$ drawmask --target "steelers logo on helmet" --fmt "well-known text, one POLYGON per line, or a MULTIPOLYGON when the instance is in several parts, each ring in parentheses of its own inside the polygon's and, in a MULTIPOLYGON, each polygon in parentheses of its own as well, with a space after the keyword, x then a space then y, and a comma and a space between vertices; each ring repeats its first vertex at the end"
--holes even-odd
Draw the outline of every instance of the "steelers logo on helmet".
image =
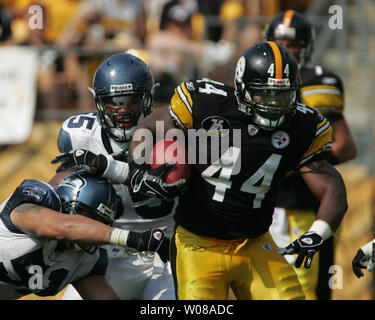
POLYGON ((288 52, 287 49, 271 41, 256 44, 247 50, 238 61, 236 71, 235 79, 236 95, 239 106, 239 110, 251 116, 254 123, 264 130, 273 130, 289 123, 290 118, 294 116, 297 104, 297 93, 301 84, 297 63, 293 55, 288 52))

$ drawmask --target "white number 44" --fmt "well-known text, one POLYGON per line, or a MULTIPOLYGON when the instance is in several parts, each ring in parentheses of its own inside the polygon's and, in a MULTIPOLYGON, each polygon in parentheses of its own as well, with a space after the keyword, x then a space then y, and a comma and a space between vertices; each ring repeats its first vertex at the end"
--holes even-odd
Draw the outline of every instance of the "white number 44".
MULTIPOLYGON (((215 186, 215 191, 213 196, 213 200, 223 202, 224 200, 226 189, 230 189, 232 184, 230 180, 231 175, 233 174, 234 168, 238 168, 238 161, 240 158, 240 148, 232 147, 225 152, 221 158, 203 171, 201 176, 209 183, 215 186), (211 177, 220 170, 219 178, 211 177)), ((270 188, 274 174, 278 167, 282 156, 277 154, 272 154, 258 170, 242 184, 240 191, 252 194, 255 194, 255 196, 252 207, 257 208, 261 208, 261 203, 270 188), (261 185, 257 186, 255 185, 263 178, 261 185)))

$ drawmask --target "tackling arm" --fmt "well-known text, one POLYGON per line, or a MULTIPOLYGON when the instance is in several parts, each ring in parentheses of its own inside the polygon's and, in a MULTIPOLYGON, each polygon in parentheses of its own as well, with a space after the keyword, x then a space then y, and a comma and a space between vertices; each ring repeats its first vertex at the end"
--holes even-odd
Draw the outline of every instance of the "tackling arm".
POLYGON ((347 210, 346 189, 342 178, 339 172, 325 160, 319 160, 301 168, 300 171, 305 182, 315 196, 319 199, 321 203, 316 216, 317 220, 323 220, 329 225, 333 232, 335 232, 339 226, 347 210))
POLYGON ((165 235, 163 231, 159 229, 153 229, 142 232, 129 231, 117 228, 113 228, 96 220, 87 217, 81 214, 65 214, 43 207, 29 203, 24 203, 15 208, 10 214, 10 218, 13 225, 20 230, 27 234, 43 238, 70 241, 90 245, 102 245, 109 244, 113 245, 133 248, 139 251, 156 251, 165 263, 169 257, 169 240, 165 235))
POLYGON ((84 244, 98 245, 109 244, 110 234, 113 228, 95 220, 78 214, 72 215, 65 214, 43 207, 29 203, 24 203, 15 208, 10 214, 10 218, 15 227, 28 234, 35 236, 51 239, 72 241, 84 244))

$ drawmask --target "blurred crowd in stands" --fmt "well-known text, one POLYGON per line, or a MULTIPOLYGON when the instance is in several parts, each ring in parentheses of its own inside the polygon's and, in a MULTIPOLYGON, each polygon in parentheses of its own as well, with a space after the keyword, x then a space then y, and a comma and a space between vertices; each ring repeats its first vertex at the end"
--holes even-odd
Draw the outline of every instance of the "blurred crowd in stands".
POLYGON ((312 1, 306 0, 171 0, 0 0, 0 46, 31 46, 38 49, 37 110, 50 109, 73 109, 81 111, 95 111, 91 95, 87 88, 91 85, 94 70, 104 58, 114 53, 131 50, 150 66, 159 85, 156 89, 155 99, 157 106, 168 103, 174 88, 180 82, 189 78, 206 77, 232 84, 234 65, 238 58, 245 49, 263 39, 262 32, 265 25, 277 12, 288 9, 293 9, 303 12, 312 1), (41 19, 41 29, 31 27, 30 20, 41 19), (42 17, 35 15, 42 12, 42 17))

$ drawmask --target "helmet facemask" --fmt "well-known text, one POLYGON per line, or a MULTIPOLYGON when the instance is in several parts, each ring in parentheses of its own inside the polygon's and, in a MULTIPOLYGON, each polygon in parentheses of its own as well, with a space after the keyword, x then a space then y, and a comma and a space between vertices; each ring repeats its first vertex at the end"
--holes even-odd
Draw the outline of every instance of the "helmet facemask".
POLYGON ((266 130, 272 130, 288 122, 291 116, 293 116, 296 108, 296 90, 272 88, 265 88, 261 89, 251 86, 245 90, 244 98, 243 102, 250 107, 252 117, 254 122, 262 128, 266 130))
POLYGON ((111 56, 104 60, 99 66, 95 72, 93 79, 92 88, 88 88, 93 94, 98 112, 98 119, 101 125, 111 139, 121 143, 129 142, 136 126, 140 118, 150 113, 153 102, 155 84, 153 75, 149 67, 140 59, 129 53, 120 53, 111 56))
POLYGON ((108 96, 96 96, 96 104, 99 112, 98 116, 101 124, 113 139, 122 143, 130 141, 134 130, 141 116, 148 114, 151 107, 152 101, 151 97, 145 93, 143 94, 136 94, 108 96))

